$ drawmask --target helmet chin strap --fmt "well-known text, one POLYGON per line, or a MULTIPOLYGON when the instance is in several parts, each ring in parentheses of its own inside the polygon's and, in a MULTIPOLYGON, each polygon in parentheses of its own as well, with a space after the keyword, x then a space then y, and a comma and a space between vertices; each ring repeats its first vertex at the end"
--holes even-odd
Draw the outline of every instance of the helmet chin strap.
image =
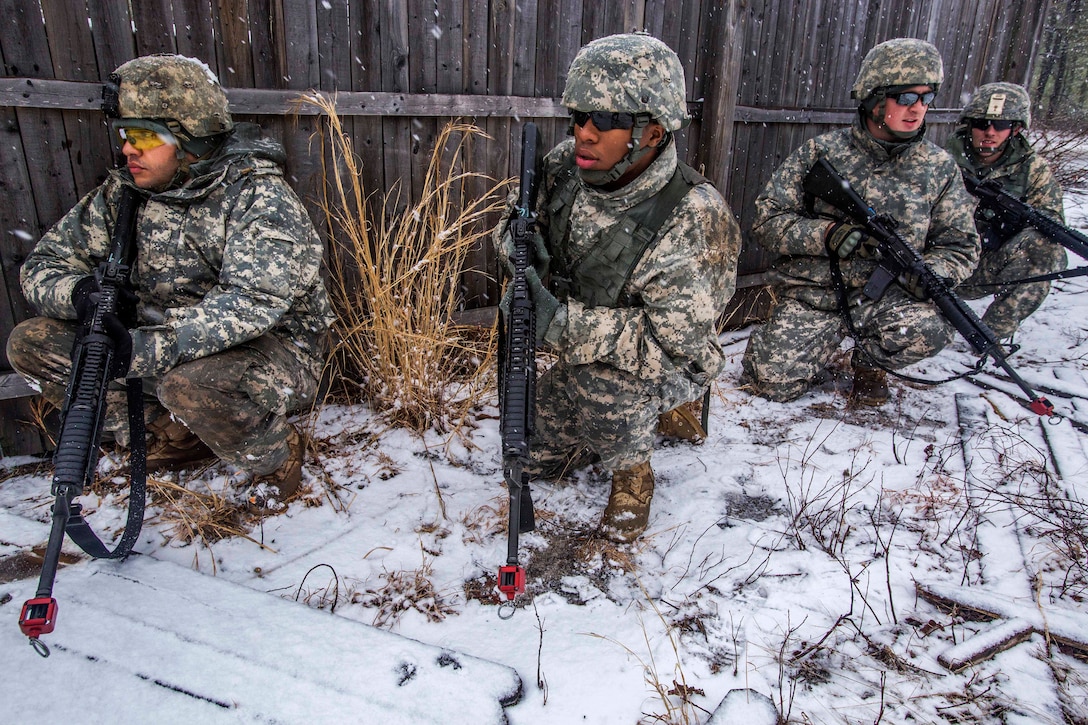
POLYGON ((1002 156, 1012 139, 1012 134, 997 146, 991 147, 981 147, 971 144, 971 149, 975 156, 984 163, 992 162, 1002 156), (986 153, 983 152, 983 148, 987 149, 986 153))
POLYGON ((578 173, 582 181, 593 186, 602 186, 612 183, 620 178, 636 163, 644 156, 652 151, 652 146, 641 147, 641 140, 643 132, 650 122, 649 117, 636 117, 635 125, 632 130, 631 144, 627 154, 611 168, 604 171, 579 169, 578 173))

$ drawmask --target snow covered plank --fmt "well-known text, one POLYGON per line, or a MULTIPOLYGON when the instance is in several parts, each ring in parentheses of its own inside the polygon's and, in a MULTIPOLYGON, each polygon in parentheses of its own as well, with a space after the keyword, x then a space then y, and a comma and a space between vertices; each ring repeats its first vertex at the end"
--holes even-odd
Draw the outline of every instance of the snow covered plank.
POLYGON ((926 584, 918 583, 916 587, 920 596, 936 604, 949 608, 953 606, 995 619, 1014 620, 1026 623, 1032 630, 1040 633, 1061 644, 1088 654, 1088 614, 1067 609, 1053 607, 1030 598, 1014 598, 995 593, 979 587, 966 587, 943 584, 926 584))
MULTIPOLYGON (((410 639, 148 557, 135 556, 121 563, 98 561, 66 568, 53 591, 58 602, 57 629, 42 639, 54 650, 50 659, 40 659, 14 625, 18 610, 10 608, 11 627, 0 627, 0 640, 13 665, 0 687, 1 701, 50 721, 113 721, 117 702, 92 696, 42 698, 41 684, 56 681, 57 673, 93 664, 110 691, 121 697, 124 707, 156 721, 182 703, 192 722, 297 722, 466 723, 506 723, 504 707, 519 700, 522 684, 514 669, 410 639)), ((5 587, 19 603, 33 594, 34 583, 27 581, 5 587)))

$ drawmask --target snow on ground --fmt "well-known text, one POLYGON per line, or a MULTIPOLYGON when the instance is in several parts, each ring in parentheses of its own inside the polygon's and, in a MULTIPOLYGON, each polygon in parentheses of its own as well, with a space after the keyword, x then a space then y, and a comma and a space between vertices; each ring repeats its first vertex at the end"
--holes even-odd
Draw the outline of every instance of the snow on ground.
MULTIPOLYGON (((661 444, 653 458, 658 481, 649 533, 632 547, 608 546, 592 536, 609 488, 601 471, 583 470, 566 483, 535 485, 538 530, 521 538, 530 594, 510 619, 500 619, 493 588, 495 573, 506 557, 505 507, 495 404, 483 408, 465 439, 384 430, 364 407, 326 406, 312 424, 320 458, 305 467, 310 496, 241 536, 188 543, 160 497, 151 501, 139 553, 437 646, 514 667, 526 686, 520 702, 505 711, 513 725, 568 723, 705 723, 729 692, 749 689, 770 699, 791 723, 1058 723, 1088 721, 1088 666, 1036 630, 1017 646, 953 674, 937 660, 953 646, 994 637, 995 621, 938 607, 917 594, 917 586, 969 587, 980 602, 1025 591, 1036 610, 1087 617, 1086 518, 1079 490, 1088 473, 1085 436, 1067 420, 1042 421, 1007 395, 959 379, 933 388, 894 380, 892 401, 878 411, 848 406, 847 349, 821 388, 788 405, 758 399, 736 388, 747 330, 722 335, 729 362, 714 391, 708 440, 701 447, 661 444), (956 398, 983 411, 967 447, 974 461, 966 472, 956 398)), ((1083 362, 1088 352, 1088 282, 1081 278, 1058 283, 1043 307, 1022 327, 1012 363, 1027 380, 1059 390, 1088 391, 1083 362)), ((47 523, 49 478, 31 459, 5 458, 0 465, 0 507, 8 514, 47 523)), ((5 720, 51 722, 61 699, 94 681, 93 666, 65 660, 63 683, 44 682, 40 706, 5 720)), ((83 497, 95 530, 116 536, 123 523, 125 495, 118 485, 83 497)), ((965 342, 959 339, 939 356, 912 367, 910 374, 936 380, 962 371, 974 361, 965 342)), ((122 698, 88 703, 90 721, 137 722, 167 714, 130 709, 122 698)), ((34 592, 35 578, 0 585, 0 613, 14 629, 20 603, 34 592)), ((218 466, 188 476, 185 485, 230 496, 230 473, 218 466)), ((58 629, 96 626, 64 615, 65 580, 75 576, 63 567, 57 575, 58 629)), ((1087 404, 1049 394, 1059 411, 1088 420, 1087 404)), ((1070 223, 1088 227, 1088 202, 1069 194, 1070 223)), ((9 666, 20 669, 38 656, 28 647, 5 652, 9 666)), ((9 700, 11 680, 0 681, 0 703, 9 700)), ((745 711, 735 692, 729 710, 745 711)), ((237 722, 228 709, 216 717, 237 722)))

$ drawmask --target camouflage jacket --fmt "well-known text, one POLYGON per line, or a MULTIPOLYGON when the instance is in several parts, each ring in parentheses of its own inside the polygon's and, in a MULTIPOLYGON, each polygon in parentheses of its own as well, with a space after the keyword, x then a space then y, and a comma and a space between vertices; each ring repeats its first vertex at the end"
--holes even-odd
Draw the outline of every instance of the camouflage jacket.
MULTIPOLYGON (((334 316, 320 275, 323 247, 301 202, 283 179, 284 152, 277 142, 262 136, 256 124, 239 124, 213 157, 191 164, 188 181, 161 192, 140 191, 145 200, 137 224, 137 259, 132 279, 139 299, 130 377, 156 377, 180 363, 217 353, 267 333, 278 336, 311 372, 319 375, 323 357, 323 339, 334 316)), ((108 254, 121 186, 134 183, 126 168, 113 170, 102 185, 88 194, 41 238, 21 269, 23 295, 43 315, 59 319, 77 318, 70 296, 80 278, 92 274, 108 254)))
MULTIPOLYGON (((850 127, 836 130, 806 141, 778 167, 757 199, 752 235, 763 248, 777 257, 772 266, 780 292, 827 311, 838 307, 825 238, 829 220, 846 218, 823 201, 807 199, 802 187, 804 177, 818 159, 824 156, 877 212, 897 219, 899 235, 920 252, 936 274, 949 279, 953 285, 969 276, 979 261, 979 241, 971 215, 972 199, 965 189, 954 160, 943 150, 919 136, 907 143, 885 144, 872 137, 859 121, 850 127)), ((861 289, 875 269, 875 263, 855 254, 839 262, 847 290, 861 289)))
MULTIPOLYGON (((544 339, 558 351, 562 361, 571 365, 601 362, 645 380, 660 384, 679 370, 701 386, 715 378, 724 363, 716 329, 717 320, 734 291, 740 240, 740 229, 721 195, 708 183, 693 186, 661 227, 657 240, 636 265, 623 289, 624 297, 638 301, 637 306, 589 307, 572 298, 557 314, 544 339)), ((676 144, 669 144, 641 175, 617 191, 608 192, 579 182, 569 219, 568 249, 575 261, 603 238, 610 227, 623 221, 627 212, 664 188, 677 168, 676 144)), ((539 205, 543 236, 553 250, 557 241, 548 239, 547 212, 558 173, 573 154, 573 139, 567 139, 546 155, 539 205)))
MULTIPOLYGON (((1002 184, 1004 191, 1033 207, 1037 211, 1064 224, 1064 208, 1062 191, 1045 159, 1039 156, 1024 137, 1019 134, 1012 136, 1005 151, 997 162, 989 166, 982 165, 967 151, 970 147, 970 129, 961 128, 949 138, 946 147, 961 168, 980 180, 995 180, 1002 184)), ((993 214, 980 206, 975 213, 976 224, 981 232, 994 223, 993 214)), ((1020 232, 1041 243, 1048 243, 1042 234, 1030 227, 1020 232)))

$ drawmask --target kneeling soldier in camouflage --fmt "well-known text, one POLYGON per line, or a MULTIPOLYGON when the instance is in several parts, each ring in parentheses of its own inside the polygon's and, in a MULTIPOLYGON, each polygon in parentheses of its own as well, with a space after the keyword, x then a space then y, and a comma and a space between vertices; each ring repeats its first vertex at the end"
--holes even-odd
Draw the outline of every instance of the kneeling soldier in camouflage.
POLYGON ((954 162, 946 152, 924 139, 926 113, 943 80, 943 63, 936 48, 923 40, 900 38, 878 44, 865 56, 851 92, 859 104, 855 124, 808 140, 778 167, 756 201, 756 217, 751 231, 756 242, 777 257, 772 265, 777 302, 767 323, 752 333, 742 361, 742 379, 757 395, 778 401, 794 400, 811 387, 846 336, 853 337, 853 385, 850 396, 855 403, 878 406, 889 400, 886 373, 934 355, 951 340, 954 331, 929 300, 918 279, 904 279, 875 301, 864 294, 865 285, 877 268, 879 249, 863 227, 843 218, 826 204, 805 194, 802 182, 817 160, 826 159, 867 200, 898 221, 898 231, 935 273, 954 284, 968 276, 977 263, 979 243, 970 214, 971 203, 954 162))
MULTIPOLYGON (((252 124, 232 122, 225 94, 213 72, 201 61, 172 54, 141 57, 120 66, 104 88, 105 109, 126 161, 44 235, 21 268, 23 294, 42 316, 22 322, 10 335, 7 350, 12 367, 39 386, 45 398, 60 407, 72 366, 68 355, 98 286, 94 273, 107 254, 123 186, 135 189, 142 203, 136 225, 136 258, 131 275, 132 295, 109 331, 129 377, 144 381, 148 470, 183 467, 216 456, 246 472, 252 505, 277 511, 299 488, 305 444, 286 416, 312 403, 324 361, 324 339, 333 314, 319 273, 323 247, 305 210, 283 177, 284 150, 252 124)), ((109 394, 106 428, 125 436, 123 391, 109 394)))
MULTIPOLYGON (((618 542, 632 542, 646 530, 655 480, 650 462, 656 431, 695 439, 705 434, 691 408, 719 373, 724 362, 715 324, 734 289, 740 230, 721 196, 708 181, 678 161, 673 133, 687 124, 684 71, 674 51, 646 34, 623 34, 595 40, 580 50, 569 70, 562 103, 571 111, 570 139, 559 144, 545 158, 538 208, 541 232, 534 270, 529 270, 529 282, 535 304, 537 337, 556 352, 558 360, 541 378, 537 392, 536 436, 531 447, 539 477, 553 478, 597 460, 612 472, 611 494, 600 526, 601 535, 618 542)), ((497 245, 508 259, 511 247, 509 235, 502 226, 496 230, 497 245)))
MULTIPOLYGON (((1016 84, 1000 82, 982 85, 961 113, 961 125, 948 140, 946 147, 960 165, 962 172, 978 181, 994 181, 1000 184, 1001 190, 1059 223, 1064 223, 1063 193, 1046 161, 1036 153, 1024 135, 1031 122, 1030 99, 1024 88, 1016 84)), ((1069 259, 1063 246, 1049 240, 1033 228, 1010 222, 985 202, 979 202, 974 214, 982 245, 981 259, 975 272, 956 289, 967 300, 994 296, 982 319, 999 338, 1010 337, 1024 320, 1042 304, 1050 289, 1050 281, 1005 286, 1001 284, 1031 277, 1059 272, 1066 268, 1069 259)))

